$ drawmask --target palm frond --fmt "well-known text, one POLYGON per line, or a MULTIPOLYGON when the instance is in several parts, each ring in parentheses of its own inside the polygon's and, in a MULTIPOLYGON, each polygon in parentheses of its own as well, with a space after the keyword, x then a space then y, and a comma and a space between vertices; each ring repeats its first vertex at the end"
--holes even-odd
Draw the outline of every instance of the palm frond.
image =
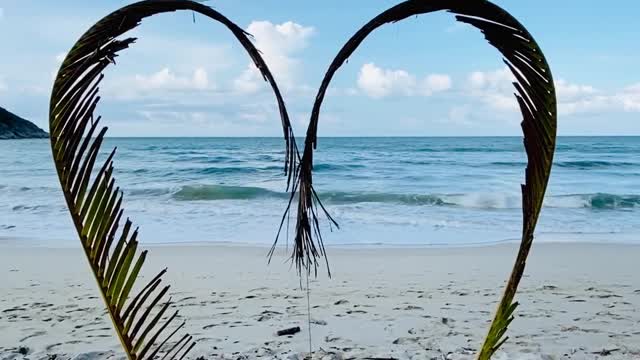
POLYGON ((50 100, 50 120, 51 146, 56 168, 65 199, 88 261, 120 341, 129 359, 152 359, 162 354, 163 359, 182 359, 194 346, 193 338, 187 334, 178 339, 173 337, 185 324, 175 326, 174 321, 179 318, 177 310, 169 316, 170 299, 165 299, 170 287, 161 285, 166 269, 160 272, 134 296, 130 296, 147 255, 146 251, 138 252, 138 230, 129 219, 124 217, 123 194, 115 183, 113 159, 116 149, 111 152, 97 172, 94 170, 107 129, 103 126, 99 131, 100 117, 94 117, 94 112, 99 101, 99 85, 104 77, 103 72, 115 59, 119 52, 134 43, 134 38, 117 39, 122 35, 139 25, 144 18, 160 13, 182 10, 191 10, 223 24, 239 41, 273 90, 279 107, 286 146, 285 173, 288 177, 288 184, 293 181, 299 155, 283 99, 270 71, 245 31, 218 12, 197 2, 185 0, 152 0, 140 2, 121 8, 96 23, 76 42, 59 69, 50 100), (174 327, 167 336, 164 331, 174 327))
POLYGON ((522 126, 528 162, 522 191, 523 221, 522 240, 514 266, 493 322, 478 358, 488 360, 505 340, 504 334, 513 317, 513 313, 517 304, 514 300, 516 291, 525 268, 526 262, 533 240, 533 236, 550 174, 555 146, 557 116, 555 90, 550 68, 540 48, 525 27, 503 9, 486 0, 408 0, 385 11, 366 24, 349 39, 331 63, 320 86, 312 111, 298 177, 299 202, 293 258, 299 270, 303 267, 310 271, 311 266, 317 267, 317 257, 326 256, 318 223, 318 206, 323 209, 313 187, 312 175, 313 165, 313 152, 317 145, 317 134, 320 109, 328 87, 335 73, 370 33, 384 24, 397 22, 412 16, 443 10, 454 13, 458 21, 468 23, 481 30, 491 45, 498 49, 515 78, 516 97, 523 116, 522 126))

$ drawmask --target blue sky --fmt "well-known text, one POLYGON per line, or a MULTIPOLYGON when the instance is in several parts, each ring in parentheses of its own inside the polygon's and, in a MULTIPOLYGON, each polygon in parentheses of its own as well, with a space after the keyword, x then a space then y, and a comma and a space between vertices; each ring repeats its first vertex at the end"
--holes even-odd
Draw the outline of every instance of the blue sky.
MULTIPOLYGON (((439 13, 416 17, 383 28, 373 34, 336 75, 322 112, 319 131, 321 136, 375 136, 520 135, 519 120, 509 76, 499 56, 475 28, 456 23, 451 14, 439 13)), ((99 109, 113 136, 279 136, 280 130, 275 101, 263 82, 258 81, 246 55, 227 30, 198 16, 194 25, 190 11, 148 18, 134 33, 140 40, 118 58, 118 65, 109 69, 101 90, 103 100, 99 109)), ((640 2, 629 0, 606 2, 587 0, 539 1, 495 0, 514 15, 531 31, 549 59, 559 92, 559 135, 640 135, 640 72, 634 67, 640 64, 639 27, 634 19, 640 10, 640 2)), ((370 1, 216 0, 207 3, 253 34, 283 91, 297 134, 304 133, 317 87, 334 54, 361 25, 397 1, 370 1)), ((117 0, 85 1, 60 0, 56 1, 0 0, 0 104, 46 129, 49 91, 62 57, 84 31, 103 16, 129 2, 117 0)))

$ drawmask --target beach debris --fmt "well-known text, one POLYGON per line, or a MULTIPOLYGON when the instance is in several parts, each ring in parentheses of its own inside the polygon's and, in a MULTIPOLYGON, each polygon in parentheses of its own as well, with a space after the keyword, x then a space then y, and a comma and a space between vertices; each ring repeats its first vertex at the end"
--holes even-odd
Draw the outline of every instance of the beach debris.
POLYGON ((329 343, 341 340, 341 338, 339 337, 334 337, 336 336, 331 337, 329 336, 325 336, 325 339, 324 339, 326 343, 329 343))
POLYGON ((333 304, 335 305, 339 305, 348 304, 349 302, 348 300, 342 299, 337 301, 333 304))
POLYGON ((578 331, 581 329, 577 326, 574 325, 570 326, 562 326, 561 328, 561 332, 571 332, 578 331))
POLYGON ((73 360, 86 360, 105 359, 109 358, 114 357, 114 353, 111 351, 106 352, 96 351, 89 351, 91 352, 82 353, 78 354, 72 358, 70 359, 73 360))
POLYGON ((337 353, 333 354, 327 354, 322 357, 321 360, 341 360, 343 359, 341 355, 337 353))
POLYGON ((421 339, 417 337, 402 337, 395 339, 392 343, 395 345, 401 345, 411 343, 416 343, 421 339))
POLYGON ((446 317, 442 317, 441 319, 441 323, 448 326, 453 326, 454 319, 446 317))
POLYGON ((20 346, 19 348, 18 346, 17 352, 22 355, 27 355, 29 352, 29 348, 25 346, 20 346))
POLYGON ((323 360, 342 360, 343 358, 341 354, 339 353, 332 353, 334 354, 325 355, 323 358, 323 360))
POLYGON ((467 355, 473 355, 476 351, 476 349, 469 347, 463 347, 458 350, 458 351, 460 354, 467 355))
POLYGON ((311 323, 316 325, 325 326, 327 325, 327 322, 323 320, 314 320, 316 319, 312 320, 311 319, 311 323))
POLYGON ((294 335, 295 334, 301 331, 301 328, 297 326, 295 327, 289 328, 277 331, 277 335, 280 336, 294 335))
POLYGON ((278 315, 282 315, 282 313, 276 311, 266 310, 265 309, 260 315, 257 320, 259 322, 261 322, 269 320, 278 315))
POLYGON ((604 356, 607 356, 612 355, 613 352, 620 351, 620 348, 614 348, 612 349, 603 349, 600 351, 592 352, 592 354, 604 356))

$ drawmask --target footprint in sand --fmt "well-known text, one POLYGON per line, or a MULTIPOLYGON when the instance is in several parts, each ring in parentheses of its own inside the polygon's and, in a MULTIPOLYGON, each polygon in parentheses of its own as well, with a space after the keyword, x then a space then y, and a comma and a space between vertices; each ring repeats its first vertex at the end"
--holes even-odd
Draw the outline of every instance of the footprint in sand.
POLYGON ((266 287, 259 287, 261 288, 257 288, 249 290, 249 292, 265 291, 269 289, 266 287))
POLYGON ((353 314, 367 314, 367 312, 363 310, 347 310, 346 313, 350 315, 353 314))
POLYGON ((397 307, 392 309, 395 310, 402 310, 406 311, 419 310, 423 310, 423 308, 419 306, 412 305, 408 305, 404 307, 397 307))
POLYGON ((193 296, 188 296, 186 297, 185 297, 176 301, 176 303, 180 303, 188 300, 194 300, 197 298, 193 296))
POLYGON ((274 311, 268 310, 266 310, 261 313, 257 315, 257 321, 260 322, 271 320, 273 318, 279 315, 283 315, 282 313, 274 311))
POLYGON ((325 339, 324 339, 326 343, 330 343, 342 340, 342 338, 341 337, 331 336, 325 336, 325 339))
POLYGON ((46 332, 44 331, 36 331, 36 332, 21 339, 20 340, 19 342, 21 343, 27 340, 28 339, 35 337, 46 335, 46 332))
POLYGON ((597 295, 591 295, 590 298, 608 299, 609 298, 622 298, 622 296, 614 294, 601 294, 597 295))
POLYGON ((63 345, 62 343, 56 343, 48 345, 45 348, 46 351, 51 351, 53 348, 63 345))
POLYGON ((368 294, 364 296, 369 299, 378 298, 385 298, 386 296, 378 294, 368 294))
POLYGON ((401 337, 396 339, 391 343, 395 345, 400 345, 416 343, 420 341, 420 338, 416 337, 401 337))
POLYGON ((1 312, 6 313, 11 313, 20 311, 24 311, 27 309, 19 307, 15 307, 13 308, 6 309, 1 312))

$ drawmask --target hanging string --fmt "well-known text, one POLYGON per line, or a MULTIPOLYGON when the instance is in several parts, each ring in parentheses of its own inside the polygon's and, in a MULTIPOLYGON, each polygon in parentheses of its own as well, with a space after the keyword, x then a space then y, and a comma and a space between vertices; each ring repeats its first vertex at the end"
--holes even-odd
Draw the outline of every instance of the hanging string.
POLYGON ((306 275, 307 305, 308 321, 308 325, 309 347, 309 359, 313 358, 312 342, 311 323, 311 315, 310 296, 309 277, 309 273, 307 270, 306 275))
POLYGON ((286 236, 286 240, 285 253, 288 253, 289 234, 290 228, 290 211, 287 215, 287 223, 286 236))

